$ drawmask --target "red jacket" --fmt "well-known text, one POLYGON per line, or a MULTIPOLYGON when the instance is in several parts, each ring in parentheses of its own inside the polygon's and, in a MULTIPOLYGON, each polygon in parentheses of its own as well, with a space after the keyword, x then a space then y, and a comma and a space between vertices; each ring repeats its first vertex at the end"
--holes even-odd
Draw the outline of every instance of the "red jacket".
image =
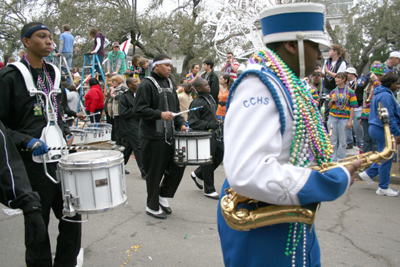
POLYGON ((94 111, 96 110, 104 108, 104 99, 102 90, 100 86, 101 85, 95 85, 91 86, 89 91, 85 96, 85 101, 86 111, 88 111, 92 113, 96 112, 94 111))

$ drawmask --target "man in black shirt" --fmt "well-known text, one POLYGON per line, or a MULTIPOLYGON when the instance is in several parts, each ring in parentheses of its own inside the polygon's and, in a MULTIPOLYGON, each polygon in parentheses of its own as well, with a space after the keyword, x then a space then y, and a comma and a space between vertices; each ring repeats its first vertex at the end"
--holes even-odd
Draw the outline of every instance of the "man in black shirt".
POLYGON ((141 150, 140 148, 140 144, 139 127, 140 119, 134 111, 134 107, 136 100, 136 91, 139 84, 136 78, 129 77, 126 81, 126 83, 130 90, 126 90, 125 92, 121 94, 119 101, 118 112, 120 117, 121 133, 122 145, 126 148, 123 152, 126 166, 133 151, 135 156, 136 161, 140 171, 142 179, 146 179, 146 175, 144 170, 141 150))
POLYGON ((199 94, 192 102, 189 109, 202 106, 203 108, 191 111, 188 118, 189 126, 192 130, 212 131, 211 146, 212 164, 199 166, 191 175, 192 178, 195 182, 196 186, 201 190, 203 186, 199 180, 204 181, 204 193, 207 198, 219 199, 219 196, 214 187, 214 171, 220 164, 222 162, 224 150, 222 141, 218 140, 219 123, 216 116, 216 104, 213 98, 210 94, 210 87, 205 79, 200 78, 195 81, 193 85, 199 94))
POLYGON ((209 59, 206 59, 203 63, 203 68, 206 72, 202 74, 202 78, 206 79, 210 87, 210 93, 214 99, 214 100, 218 106, 218 101, 219 87, 220 89, 219 83, 219 79, 217 75, 213 70, 214 64, 213 60, 209 59))
MULTIPOLYGON (((38 244, 32 244, 25 240, 26 252, 26 266, 62 266, 75 267, 81 243, 81 224, 68 222, 62 219, 63 201, 61 190, 61 184, 54 184, 46 175, 42 163, 33 162, 32 156, 42 155, 48 152, 46 144, 40 140, 43 128, 48 124, 45 114, 48 107, 44 104, 44 99, 37 94, 30 96, 21 73, 16 67, 11 65, 5 68, 0 71, 0 83, 2 87, 0 91, 0 119, 7 128, 14 143, 19 150, 27 148, 31 151, 21 151, 20 154, 23 161, 33 190, 39 193, 42 210, 42 215, 45 225, 49 224, 51 209, 59 222, 58 229, 57 248, 53 262, 49 237, 47 233, 44 241, 38 244)), ((21 39, 27 51, 26 57, 20 61, 28 69, 36 88, 48 94, 56 88, 54 84, 56 69, 43 61, 44 57, 48 56, 52 48, 52 39, 50 29, 42 23, 33 22, 24 26, 21 31, 21 39)), ((55 109, 56 116, 55 120, 65 138, 71 134, 68 127, 62 120, 63 109, 52 97, 48 97, 55 109)), ((57 162, 47 163, 47 171, 52 177, 56 177, 57 162)), ((76 215, 70 220, 80 220, 80 215, 76 215)), ((73 137, 67 140, 67 145, 71 145, 73 137)))
POLYGON ((173 138, 173 128, 183 131, 187 131, 183 117, 179 115, 175 117, 173 113, 180 113, 180 106, 176 91, 172 84, 171 80, 168 78, 171 72, 172 62, 169 56, 162 54, 158 54, 154 59, 154 70, 140 83, 137 93, 137 99, 135 105, 135 113, 141 118, 140 127, 141 147, 144 169, 147 176, 146 181, 148 194, 146 212, 149 215, 159 219, 165 219, 167 214, 171 214, 172 212, 167 199, 173 197, 181 181, 185 167, 178 167, 174 162, 173 158, 175 150, 173 138))

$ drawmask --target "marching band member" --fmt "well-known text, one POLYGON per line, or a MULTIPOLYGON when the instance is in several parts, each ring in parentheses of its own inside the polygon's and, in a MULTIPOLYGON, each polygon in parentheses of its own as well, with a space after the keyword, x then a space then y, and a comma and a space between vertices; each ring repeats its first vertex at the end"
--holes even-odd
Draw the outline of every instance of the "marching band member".
MULTIPOLYGON (((40 140, 42 131, 47 123, 45 115, 47 107, 41 95, 30 96, 21 73, 15 66, 9 66, 0 72, 0 82, 2 86, 0 93, 0 119, 8 129, 14 143, 19 150, 28 148, 31 152, 20 151, 20 153, 33 190, 39 193, 42 210, 42 216, 46 226, 49 224, 50 210, 53 210, 54 214, 59 221, 58 227, 59 231, 55 256, 53 263, 49 237, 47 232, 44 241, 38 244, 33 244, 25 240, 26 252, 26 266, 66 266, 75 267, 81 243, 81 224, 68 222, 62 219, 63 202, 61 188, 61 184, 55 184, 47 178, 42 163, 33 162, 32 153, 36 156, 44 154, 48 152, 46 144, 40 140)), ((42 90, 48 95, 54 89, 55 73, 53 66, 44 62, 43 58, 50 54, 52 47, 52 38, 50 29, 42 23, 32 22, 24 26, 21 31, 21 39, 28 52, 20 62, 26 66, 38 90, 42 90)), ((62 108, 58 108, 57 99, 48 99, 53 102, 57 119, 57 123, 66 138, 71 134, 68 127, 62 120, 62 108)), ((47 163, 47 171, 52 177, 56 177, 56 163, 47 163)), ((74 137, 67 140, 67 145, 70 146, 74 137)), ((80 215, 76 215, 72 220, 80 220, 80 215)))
MULTIPOLYGON (((225 148, 224 165, 227 178, 222 189, 221 198, 225 195, 224 190, 231 187, 240 195, 259 200, 258 206, 275 205, 302 205, 318 202, 335 200, 343 194, 354 180, 353 174, 362 162, 353 163, 349 168, 340 167, 321 173, 307 168, 314 161, 319 165, 330 160, 332 149, 316 105, 309 101, 311 95, 298 80, 312 73, 318 60, 322 58, 319 46, 328 47, 329 43, 324 30, 324 6, 320 4, 306 4, 292 4, 275 6, 261 12, 261 24, 267 48, 262 49, 251 57, 248 69, 235 82, 231 89, 227 103, 227 113, 224 126, 224 142, 225 148)), ((261 227, 247 231, 239 231, 229 228, 218 207, 218 225, 225 266, 320 266, 320 250, 314 226, 311 230, 303 223, 284 223, 261 227)))
POLYGON ((25 169, 21 158, 12 140, 2 122, 0 120, 0 203, 13 209, 19 209, 23 210, 25 225, 25 234, 27 243, 41 243, 44 241, 46 234, 46 228, 41 213, 42 210, 38 193, 33 192, 25 169))
POLYGON ((183 131, 187 131, 183 117, 179 115, 174 118, 172 112, 176 113, 180 112, 178 96, 169 77, 171 72, 172 63, 171 58, 164 54, 158 54, 154 59, 154 68, 150 75, 144 79, 139 85, 137 92, 137 99, 135 105, 135 113, 141 118, 140 129, 141 147, 144 169, 147 176, 146 181, 148 197, 147 202, 146 213, 150 216, 160 219, 166 219, 166 214, 172 214, 167 198, 173 198, 182 178, 185 168, 176 166, 173 159, 175 149, 172 135, 174 127, 183 131))
POLYGON ((218 130, 220 126, 216 114, 216 104, 214 99, 210 93, 210 87, 206 79, 200 78, 195 81, 193 85, 198 93, 198 97, 193 100, 190 106, 190 109, 201 106, 204 107, 190 112, 188 117, 189 127, 193 130, 212 131, 211 146, 212 164, 199 166, 195 171, 191 173, 191 177, 199 189, 203 189, 203 180, 204 182, 204 196, 215 199, 219 199, 219 196, 214 187, 214 170, 222 163, 224 149, 222 140, 217 140, 218 130))

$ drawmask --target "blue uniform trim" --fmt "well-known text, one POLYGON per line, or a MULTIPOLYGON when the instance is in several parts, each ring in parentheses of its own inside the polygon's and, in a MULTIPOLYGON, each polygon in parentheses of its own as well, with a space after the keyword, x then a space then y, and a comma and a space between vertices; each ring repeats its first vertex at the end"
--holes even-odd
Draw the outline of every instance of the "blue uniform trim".
POLYGON ((305 205, 311 203, 315 203, 325 201, 332 201, 340 197, 346 190, 349 184, 349 180, 346 172, 341 168, 334 168, 334 169, 321 173, 316 171, 312 171, 306 183, 303 187, 298 193, 297 196, 301 205, 305 205))
POLYGON ((271 93, 273 98, 275 102, 279 113, 281 126, 281 134, 283 135, 285 131, 286 123, 283 106, 281 102, 278 94, 275 88, 271 83, 266 75, 267 74, 262 72, 262 71, 252 69, 246 71, 242 73, 238 79, 234 82, 229 92, 229 94, 226 105, 226 113, 228 113, 230 103, 233 97, 233 95, 236 89, 242 80, 249 75, 255 75, 264 83, 271 93))
POLYGON ((261 19, 261 23, 262 31, 264 36, 277 33, 291 32, 295 32, 299 31, 303 32, 312 31, 324 31, 323 27, 324 25, 324 18, 322 13, 308 12, 303 12, 299 13, 291 13, 279 14, 266 17, 261 19))

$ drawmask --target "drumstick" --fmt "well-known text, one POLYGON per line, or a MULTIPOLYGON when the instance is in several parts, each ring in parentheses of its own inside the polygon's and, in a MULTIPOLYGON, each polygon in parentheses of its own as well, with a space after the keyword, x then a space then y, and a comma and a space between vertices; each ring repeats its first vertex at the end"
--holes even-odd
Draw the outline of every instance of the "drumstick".
POLYGON ((188 112, 197 110, 201 108, 203 108, 203 106, 199 106, 201 107, 196 107, 188 110, 177 113, 172 113, 172 114, 174 117, 185 113, 189 113, 188 112))
POLYGON ((100 114, 102 113, 98 112, 97 113, 93 113, 93 114, 86 115, 86 117, 93 116, 100 114))
MULTIPOLYGON (((104 147, 86 146, 66 146, 64 147, 47 147, 49 151, 50 150, 78 150, 76 149, 85 150, 113 150, 110 148, 104 147)), ((28 151, 28 149, 21 149, 21 151, 28 151)))

